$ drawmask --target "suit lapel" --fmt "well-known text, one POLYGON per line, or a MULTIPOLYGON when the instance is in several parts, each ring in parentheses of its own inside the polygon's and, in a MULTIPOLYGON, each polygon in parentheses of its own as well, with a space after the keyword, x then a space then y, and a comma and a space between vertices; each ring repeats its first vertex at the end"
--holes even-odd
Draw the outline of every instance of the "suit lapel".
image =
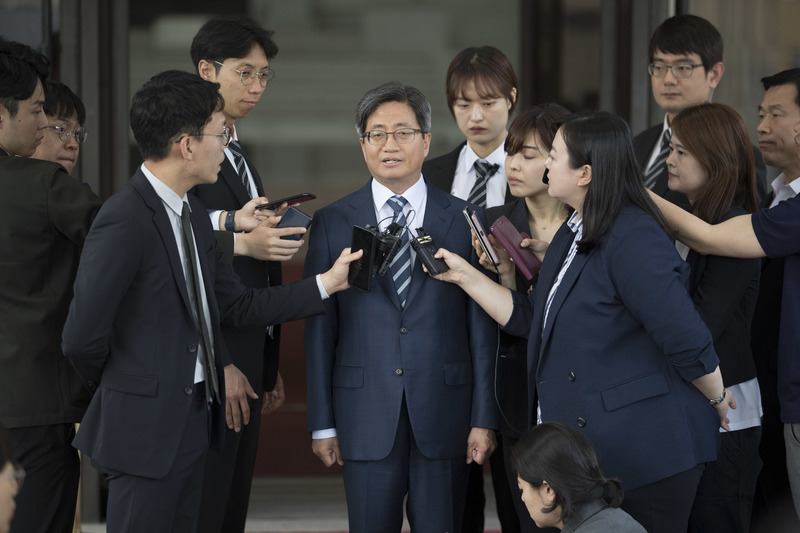
POLYGON ((251 199, 233 165, 226 154, 226 156, 222 163, 219 177, 231 190, 240 205, 244 205, 251 199))
POLYGON ((171 271, 187 311, 191 313, 191 304, 188 294, 182 263, 171 223, 168 218, 165 206, 140 169, 132 177, 131 184, 141 195, 145 203, 153 213, 153 222, 160 236, 169 260, 171 271))

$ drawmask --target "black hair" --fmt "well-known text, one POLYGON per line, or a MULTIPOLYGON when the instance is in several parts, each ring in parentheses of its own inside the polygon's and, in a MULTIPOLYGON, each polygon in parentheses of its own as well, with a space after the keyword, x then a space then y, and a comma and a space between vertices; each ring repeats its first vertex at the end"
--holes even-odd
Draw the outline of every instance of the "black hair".
POLYGON ((560 520, 565 523, 586 503, 604 496, 611 507, 619 507, 624 499, 624 494, 620 480, 606 478, 602 472, 597 455, 589 439, 577 430, 560 423, 549 422, 535 426, 521 438, 512 450, 512 460, 513 468, 521 479, 536 488, 546 482, 554 492, 555 498, 551 505, 542 509, 543 513, 550 513, 560 507, 561 513, 560 520))
POLYGON ((67 86, 61 82, 53 81, 47 81, 44 86, 45 100, 43 108, 46 115, 66 120, 72 117, 73 113, 77 114, 78 122, 81 126, 85 123, 86 111, 84 105, 80 98, 67 86))
POLYGON ((555 134, 561 124, 571 113, 558 103, 546 103, 523 110, 511 124, 504 145, 505 152, 509 155, 513 155, 519 152, 530 134, 536 133, 543 145, 544 151, 542 155, 546 157, 551 148, 555 134))
POLYGON ((648 49, 648 60, 652 63, 656 50, 675 55, 697 53, 700 57, 704 68, 706 72, 723 59, 723 39, 718 30, 707 20, 699 16, 687 14, 679 14, 667 19, 656 29, 651 37, 648 49))
MULTIPOLYGON (((201 60, 223 62, 229 58, 241 58, 247 56, 256 44, 263 49, 268 60, 274 59, 278 52, 278 47, 272 39, 274 32, 265 29, 253 20, 243 15, 223 18, 215 18, 204 24, 195 36, 192 42, 190 51, 193 64, 196 69, 201 60)), ((219 71, 219 65, 214 64, 215 70, 219 71)))
POLYGON ((797 93, 795 97, 795 103, 800 107, 800 68, 794 68, 785 70, 771 76, 760 78, 765 91, 775 86, 790 84, 794 84, 797 90, 797 93))
POLYGON ((509 115, 513 113, 518 99, 513 96, 519 84, 512 65, 503 52, 492 46, 482 46, 464 49, 456 55, 449 65, 446 77, 446 92, 448 107, 452 115, 455 101, 462 97, 465 89, 470 83, 474 84, 476 92, 480 98, 505 98, 510 102, 509 115))
POLYGON ((154 76, 137 91, 133 98, 130 111, 130 124, 143 159, 159 161, 168 155, 171 145, 179 134, 197 135, 202 133, 205 126, 211 119, 212 114, 223 108, 223 100, 218 91, 219 84, 204 80, 197 75, 175 70, 169 70, 154 76))
POLYGON ((404 85, 398 82, 389 82, 367 92, 357 106, 355 118, 356 127, 359 137, 363 137, 366 132, 367 122, 372 113, 382 104, 392 102, 405 103, 411 108, 423 133, 429 133, 431 126, 431 107, 423 93, 414 87, 404 85))
POLYGON ((630 204, 638 207, 654 218, 669 236, 666 223, 646 191, 633 150, 630 129, 624 120, 611 112, 585 112, 574 115, 566 120, 560 130, 567 148, 570 168, 577 169, 584 165, 591 166, 592 178, 587 190, 582 209, 583 235, 578 244, 578 253, 586 253, 599 243, 625 205, 630 204))
POLYGON ((44 56, 25 44, 7 40, 0 36, 0 105, 7 109, 11 117, 15 117, 18 111, 19 102, 31 98, 39 81, 44 84, 49 73, 50 67, 50 61, 44 56))

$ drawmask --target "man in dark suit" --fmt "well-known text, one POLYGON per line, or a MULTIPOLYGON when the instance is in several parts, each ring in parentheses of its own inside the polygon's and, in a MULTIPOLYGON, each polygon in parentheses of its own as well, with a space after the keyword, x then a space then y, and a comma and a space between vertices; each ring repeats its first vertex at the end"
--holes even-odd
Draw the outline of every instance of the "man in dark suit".
POLYGON ((223 424, 239 429, 247 413, 238 412, 253 395, 245 378, 232 363, 221 337, 220 321, 245 328, 297 319, 322 311, 322 298, 346 287, 347 263, 361 254, 349 254, 319 278, 285 286, 257 289, 245 288, 217 245, 203 204, 185 193, 195 185, 215 182, 231 134, 225 125, 218 85, 184 72, 170 71, 154 76, 133 96, 130 124, 144 161, 127 185, 104 204, 86 239, 63 337, 63 348, 92 391, 96 391, 74 442, 106 476, 109 484, 108 523, 109 531, 195 532, 199 513, 204 460, 210 442, 217 448, 224 437, 223 424))
MULTIPOLYGON (((751 344, 756 363, 763 407, 761 454, 763 464, 759 479, 753 513, 753 524, 768 520, 791 495, 786 465, 786 448, 784 444, 784 426, 779 417, 778 378, 778 344, 784 269, 784 258, 764 257, 762 261, 759 293, 752 324, 751 344)), ((761 79, 765 93, 759 108, 758 141, 766 164, 782 171, 771 183, 770 191, 762 207, 769 208, 797 195, 800 187, 800 159, 797 155, 794 126, 800 121, 800 69, 794 68, 761 79)), ((795 526, 800 530, 800 522, 793 516, 795 526)))
MULTIPOLYGON (((224 101, 223 115, 232 131, 235 146, 226 147, 224 160, 216 183, 196 187, 194 193, 209 209, 212 225, 218 230, 239 231, 238 227, 225 221, 255 197, 265 196, 261 177, 238 143, 236 123, 247 116, 261 98, 273 74, 270 63, 279 50, 271 38, 272 33, 246 17, 210 20, 195 35, 191 49, 192 60, 202 78, 219 84, 224 101)), ((249 400, 250 411, 255 414, 239 433, 229 432, 222 451, 209 453, 206 461, 199 531, 210 533, 244 531, 260 430, 259 412, 266 413, 278 408, 283 401, 283 384, 278 369, 280 327, 237 329, 222 326, 222 334, 233 362, 245 375, 259 398, 249 400)), ((259 250, 250 257, 238 254, 233 260, 234 269, 248 287, 280 286, 282 277, 280 261, 291 260, 304 241, 279 237, 300 232, 289 228, 275 228, 270 220, 254 232, 235 234, 237 250, 252 242, 259 250)))
POLYGON ((79 376, 64 358, 60 348, 61 331, 67 314, 80 251, 92 220, 100 207, 99 199, 57 163, 28 159, 43 139, 48 122, 44 110, 43 84, 48 71, 48 60, 27 46, 0 39, 0 186, 3 192, 0 198, 0 254, 0 400, 0 421, 9 428, 15 443, 14 460, 26 468, 27 479, 16 499, 17 507, 11 531, 42 533, 72 531, 80 471, 78 455, 71 445, 75 423, 80 421, 89 399, 79 376))
POLYGON ((416 228, 424 227, 437 246, 452 246, 478 263, 471 249, 470 231, 461 212, 466 203, 427 184, 420 173, 430 145, 430 105, 419 90, 392 82, 367 92, 357 107, 356 124, 365 161, 373 178, 365 187, 316 212, 303 276, 310 277, 329 268, 335 258, 334 249, 350 245, 354 225, 384 227, 392 220, 407 227, 404 243, 386 275, 373 277, 371 292, 357 290, 325 302, 326 316, 306 322, 305 338, 307 362, 309 427, 313 438, 312 448, 326 466, 342 463, 351 532, 399 532, 402 526, 404 498, 407 494, 408 519, 414 531, 460 531, 469 461, 485 462, 494 447, 494 430, 499 424, 491 385, 497 338, 496 325, 462 293, 429 277, 408 245, 408 233, 416 237, 416 228))
MULTIPOLYGON (((708 21, 695 15, 681 14, 665 20, 655 31, 651 37, 648 50, 648 68, 654 100, 666 112, 663 123, 644 130, 633 139, 634 150, 644 177, 644 185, 660 196, 688 210, 690 206, 687 198, 683 194, 669 190, 666 161, 669 151, 669 139, 672 133, 670 125, 672 118, 686 108, 711 101, 715 89, 720 82, 725 70, 723 60, 723 40, 717 29, 708 21)), ((760 201, 766 196, 766 170, 759 149, 753 146, 757 172, 757 193, 760 201)))

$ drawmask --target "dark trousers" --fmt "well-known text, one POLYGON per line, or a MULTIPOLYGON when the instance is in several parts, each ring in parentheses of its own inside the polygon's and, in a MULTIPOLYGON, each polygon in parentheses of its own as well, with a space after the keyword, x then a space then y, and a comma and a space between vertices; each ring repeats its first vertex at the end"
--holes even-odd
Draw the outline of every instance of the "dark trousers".
POLYGON ((249 424, 243 426, 239 433, 226 428, 223 450, 210 452, 206 456, 201 502, 200 515, 197 532, 202 533, 229 533, 244 532, 249 503, 254 467, 257 453, 263 395, 256 399, 250 399, 249 404, 251 416, 249 424))
MULTIPOLYGON (((530 516, 529 512, 525 504, 521 499, 521 493, 518 487, 517 474, 513 467, 512 454, 513 448, 519 439, 507 435, 503 435, 503 450, 506 473, 509 487, 512 495, 512 499, 518 519, 519 529, 522 533, 558 533, 558 528, 542 528, 538 527, 530 516)), ((505 526, 503 530, 505 533, 505 526)))
POLYGON ((703 470, 705 465, 700 464, 688 470, 642 487, 625 491, 624 500, 621 508, 629 514, 650 533, 679 533, 687 530, 689 517, 703 470))
POLYGON ((117 533, 192 533, 196 531, 200 507, 203 477, 203 468, 209 443, 209 429, 211 415, 201 400, 195 402, 188 416, 180 445, 172 468, 164 478, 155 479, 111 471, 95 464, 98 470, 105 474, 108 485, 107 531, 117 533))
POLYGON ((75 434, 74 423, 9 429, 14 446, 14 460, 23 466, 26 472, 25 482, 16 497, 16 509, 10 528, 12 533, 72 533, 80 474, 80 466, 78 452, 71 444, 75 434))
POLYGON ((689 521, 689 533, 749 533, 753 501, 758 475, 761 468, 761 460, 759 456, 759 446, 761 434, 761 426, 721 434, 721 447, 716 461, 707 464, 700 481, 689 521))
POLYGON ((417 533, 438 533, 459 531, 463 514, 464 491, 466 486, 468 471, 464 456, 448 459, 429 459, 418 450, 404 401, 392 450, 386 458, 375 461, 363 461, 345 460, 343 474, 347 503, 350 533, 400 533, 403 523, 403 501, 407 494, 406 511, 411 530, 417 533))
MULTIPOLYGON (((500 522, 503 533, 520 533, 520 525, 514 505, 513 494, 508 486, 505 467, 503 435, 497 433, 497 446, 490 458, 489 463, 498 517, 500 522)), ((462 533, 478 533, 484 531, 485 517, 484 510, 486 502, 484 491, 484 466, 472 463, 470 468, 465 507, 464 518, 461 530, 462 533)))

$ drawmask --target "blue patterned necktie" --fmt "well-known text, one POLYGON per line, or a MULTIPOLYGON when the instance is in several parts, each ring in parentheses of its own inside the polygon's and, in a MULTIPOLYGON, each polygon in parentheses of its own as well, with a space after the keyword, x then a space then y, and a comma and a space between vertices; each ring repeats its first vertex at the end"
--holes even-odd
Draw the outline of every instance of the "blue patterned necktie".
POLYGON ((468 196, 467 201, 482 208, 486 208, 487 184, 489 179, 496 173, 499 168, 499 164, 491 164, 487 161, 479 159, 473 164, 477 178, 475 183, 468 196))
MULTIPOLYGON (((404 229, 402 233, 401 247, 390 266, 392 276, 402 308, 404 307, 407 299, 411 275, 411 257, 409 241, 407 231, 404 229)), ((402 226, 406 226, 406 217, 402 208, 409 202, 402 196, 398 195, 394 195, 386 201, 395 213, 392 222, 402 226)))
POLYGON ((644 178, 644 184, 646 188, 651 189, 655 184, 659 175, 661 174, 665 167, 665 164, 670 152, 671 129, 668 129, 663 132, 661 149, 655 161, 647 171, 644 178))
POLYGON ((231 140, 228 146, 233 156, 235 169, 242 182, 243 186, 248 193, 248 197, 250 194, 250 186, 245 164, 244 151, 241 145, 235 140, 231 139, 231 140))

